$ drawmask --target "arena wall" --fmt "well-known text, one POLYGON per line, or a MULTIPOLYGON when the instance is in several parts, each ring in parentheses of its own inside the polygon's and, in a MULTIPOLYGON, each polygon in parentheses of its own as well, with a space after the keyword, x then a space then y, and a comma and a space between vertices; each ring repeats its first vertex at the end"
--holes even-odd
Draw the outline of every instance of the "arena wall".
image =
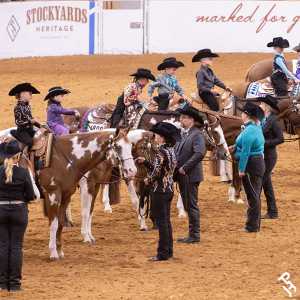
POLYGON ((0 58, 35 56, 52 56, 82 54, 128 54, 184 52, 194 52, 202 48, 210 48, 218 52, 273 52, 265 45, 276 36, 282 36, 290 41, 290 45, 297 45, 299 41, 300 3, 295 1, 152 1, 143 0, 131 1, 100 1, 51 1, 15 2, 1 3, 0 16, 0 58), (107 6, 107 2, 112 2, 111 9, 107 6))

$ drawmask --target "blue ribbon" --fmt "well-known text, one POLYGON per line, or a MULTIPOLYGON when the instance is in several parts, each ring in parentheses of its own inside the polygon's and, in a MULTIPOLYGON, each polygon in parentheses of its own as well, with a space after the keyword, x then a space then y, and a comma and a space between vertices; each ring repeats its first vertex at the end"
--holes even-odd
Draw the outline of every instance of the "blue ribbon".
POLYGON ((176 87, 176 83, 174 79, 170 76, 166 79, 166 85, 168 85, 169 81, 170 80, 171 80, 174 88, 176 87))

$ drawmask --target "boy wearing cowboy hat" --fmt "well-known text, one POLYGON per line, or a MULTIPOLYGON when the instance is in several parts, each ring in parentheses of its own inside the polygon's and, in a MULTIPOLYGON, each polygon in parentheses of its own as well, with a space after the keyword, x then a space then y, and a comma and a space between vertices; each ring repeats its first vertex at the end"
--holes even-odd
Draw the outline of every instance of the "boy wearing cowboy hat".
POLYGON ((47 121, 48 125, 55 134, 60 136, 69 134, 69 130, 66 128, 68 127, 63 121, 61 114, 69 115, 73 115, 80 116, 80 114, 77 110, 71 109, 67 109, 63 108, 61 104, 64 99, 64 94, 68 94, 71 92, 66 89, 62 89, 60 86, 56 87, 50 88, 48 93, 45 98, 44 101, 48 100, 47 109, 46 107, 47 113, 47 121))
POLYGON ((206 105, 208 105, 210 110, 215 111, 219 111, 219 105, 215 97, 219 95, 218 90, 214 88, 214 84, 222 88, 222 89, 232 91, 230 87, 226 87, 224 83, 217 78, 213 72, 209 67, 212 66, 212 57, 219 57, 219 55, 215 53, 212 53, 210 49, 203 49, 198 51, 196 55, 193 57, 192 62, 196 62, 201 61, 201 66, 197 73, 196 72, 198 93, 200 97, 206 105))
POLYGON ((23 83, 16 86, 9 92, 9 96, 15 96, 18 102, 14 109, 15 121, 17 126, 17 130, 12 130, 11 134, 16 137, 19 141, 23 143, 22 149, 28 146, 28 152, 32 148, 33 144, 32 136, 33 137, 35 133, 33 129, 33 125, 39 128, 40 124, 32 117, 31 108, 29 104, 32 98, 32 94, 40 94, 40 92, 29 83, 23 83))
MULTIPOLYGON (((300 79, 300 53, 296 64, 296 70, 297 68, 296 73, 296 75, 295 73, 296 78, 300 79)), ((298 52, 300 52, 300 42, 299 45, 293 48, 292 50, 298 52)))
POLYGON ((180 85, 176 76, 175 77, 176 72, 179 67, 184 67, 184 63, 177 61, 175 57, 171 57, 163 60, 163 62, 158 66, 157 70, 164 70, 165 72, 157 77, 155 82, 153 82, 149 85, 148 92, 148 100, 150 103, 153 99, 152 95, 155 89, 158 88, 158 96, 154 99, 158 104, 158 110, 166 110, 168 106, 170 100, 173 96, 175 91, 182 97, 187 100, 185 93, 180 85))
POLYGON ((111 117, 111 123, 110 128, 116 128, 119 124, 122 118, 125 111, 126 106, 130 105, 136 100, 140 102, 141 98, 142 89, 148 84, 149 80, 156 81, 155 77, 152 75, 150 70, 142 68, 139 68, 136 73, 129 75, 130 76, 134 76, 134 78, 130 84, 125 88, 123 93, 118 99, 116 107, 111 117))
POLYGON ((295 82, 296 84, 300 82, 300 80, 293 75, 286 67, 286 63, 284 57, 284 49, 289 47, 289 43, 288 40, 284 39, 281 37, 275 37, 272 42, 267 43, 267 47, 273 47, 275 51, 275 55, 273 61, 273 73, 271 77, 272 83, 274 86, 276 90, 277 94, 277 96, 286 96, 287 92, 287 89, 286 84, 288 83, 287 76, 291 77, 295 82))

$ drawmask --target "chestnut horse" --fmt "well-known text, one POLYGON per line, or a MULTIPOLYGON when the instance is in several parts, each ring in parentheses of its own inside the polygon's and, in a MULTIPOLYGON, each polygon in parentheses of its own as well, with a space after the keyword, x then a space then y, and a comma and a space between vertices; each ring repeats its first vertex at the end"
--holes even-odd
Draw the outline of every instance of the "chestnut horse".
MULTIPOLYGON (((273 72, 273 58, 269 59, 266 59, 258 62, 251 66, 248 70, 245 75, 245 81, 248 82, 256 82, 263 79, 271 76, 273 72)), ((293 61, 286 59, 286 63, 287 69, 292 73, 296 73, 294 72, 293 71, 293 61)))
POLYGON ((123 170, 123 177, 128 178, 133 177, 137 171, 133 161, 131 150, 131 144, 127 137, 126 132, 121 131, 119 127, 115 130, 107 129, 100 132, 96 132, 66 135, 57 137, 57 142, 54 142, 52 153, 52 161, 50 167, 39 171, 40 184, 44 193, 45 199, 44 205, 45 213, 49 217, 50 233, 50 239, 49 248, 51 252, 51 261, 57 261, 64 256, 61 239, 66 210, 80 180, 86 173, 94 168, 106 159, 118 160, 120 166, 123 170))

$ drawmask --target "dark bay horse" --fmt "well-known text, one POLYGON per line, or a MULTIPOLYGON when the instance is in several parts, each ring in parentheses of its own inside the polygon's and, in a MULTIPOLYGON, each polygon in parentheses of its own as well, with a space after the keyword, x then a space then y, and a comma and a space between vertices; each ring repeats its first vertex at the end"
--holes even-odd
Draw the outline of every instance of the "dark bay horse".
POLYGON ((133 161, 131 150, 131 144, 127 137, 126 132, 121 131, 119 127, 115 130, 107 129, 100 132, 96 132, 66 135, 57 137, 58 143, 54 142, 52 153, 52 161, 50 167, 39 171, 40 184, 44 193, 45 199, 45 211, 49 219, 50 231, 50 241, 49 246, 51 253, 50 257, 52 261, 56 261, 64 257, 61 240, 66 210, 82 176, 94 168, 106 159, 117 160, 119 165, 123 170, 123 177, 128 178, 133 177, 137 171, 133 161))

